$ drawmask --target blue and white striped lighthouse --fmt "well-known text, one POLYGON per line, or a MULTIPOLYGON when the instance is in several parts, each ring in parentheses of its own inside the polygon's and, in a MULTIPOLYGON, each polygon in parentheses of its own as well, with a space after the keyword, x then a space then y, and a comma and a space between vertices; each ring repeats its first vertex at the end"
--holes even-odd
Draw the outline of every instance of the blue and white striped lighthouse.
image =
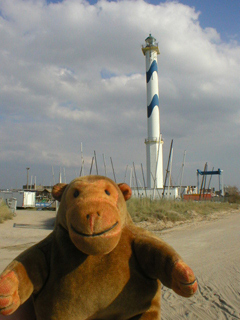
POLYGON ((142 51, 146 59, 146 71, 147 93, 147 107, 148 129, 148 137, 145 141, 146 147, 147 169, 147 188, 163 188, 163 161, 162 146, 163 142, 161 137, 160 128, 160 120, 159 99, 158 76, 158 71, 157 56, 160 52, 155 38, 150 34, 145 40, 145 46, 142 46, 142 51))

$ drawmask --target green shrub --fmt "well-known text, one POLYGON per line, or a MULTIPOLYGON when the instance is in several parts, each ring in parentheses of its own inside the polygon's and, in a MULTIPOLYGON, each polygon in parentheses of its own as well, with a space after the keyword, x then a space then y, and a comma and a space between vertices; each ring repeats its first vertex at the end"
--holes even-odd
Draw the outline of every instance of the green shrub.
POLYGON ((225 197, 228 202, 231 203, 240 203, 240 193, 237 187, 235 186, 231 187, 228 187, 226 191, 225 197))

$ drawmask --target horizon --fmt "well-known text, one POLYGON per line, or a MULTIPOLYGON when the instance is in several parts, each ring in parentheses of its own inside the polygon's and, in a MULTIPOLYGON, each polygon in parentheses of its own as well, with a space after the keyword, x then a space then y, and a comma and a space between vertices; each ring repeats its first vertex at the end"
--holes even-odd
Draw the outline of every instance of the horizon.
MULTIPOLYGON (((0 79, 0 129, 1 141, 0 168, 0 189, 22 187, 27 181, 26 167, 30 168, 29 177, 34 176, 43 185, 53 182, 52 167, 57 181, 59 172, 65 170, 67 183, 80 174, 81 165, 81 142, 85 164, 85 173, 89 173, 95 150, 97 157, 99 174, 105 175, 104 161, 106 161, 108 176, 114 180, 110 157, 113 163, 118 182, 123 182, 128 164, 127 181, 134 161, 138 177, 142 184, 141 163, 146 168, 146 153, 144 141, 147 136, 145 61, 141 48, 150 32, 156 38, 160 51, 158 58, 160 121, 161 133, 164 141, 163 150, 163 166, 165 175, 170 143, 173 138, 173 184, 179 183, 184 151, 186 155, 183 180, 183 185, 197 185, 196 169, 202 170, 207 161, 209 170, 223 169, 223 185, 240 187, 239 171, 240 79, 239 10, 240 2, 186 0, 178 1, 92 1, 75 0, 55 1, 34 1, 14 0, 0 2, 0 38, 1 42, 0 57, 1 74, 0 79)), ((212 185, 218 188, 218 179, 212 178, 212 185)))

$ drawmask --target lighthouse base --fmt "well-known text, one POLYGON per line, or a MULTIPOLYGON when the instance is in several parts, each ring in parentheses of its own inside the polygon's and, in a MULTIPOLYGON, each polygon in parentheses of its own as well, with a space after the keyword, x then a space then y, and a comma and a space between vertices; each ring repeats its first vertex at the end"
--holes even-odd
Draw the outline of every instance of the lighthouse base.
POLYGON ((158 138, 153 138, 151 139, 147 139, 145 140, 146 148, 146 154, 147 160, 146 158, 147 166, 147 187, 150 188, 163 188, 163 154, 162 150, 163 140, 158 138))

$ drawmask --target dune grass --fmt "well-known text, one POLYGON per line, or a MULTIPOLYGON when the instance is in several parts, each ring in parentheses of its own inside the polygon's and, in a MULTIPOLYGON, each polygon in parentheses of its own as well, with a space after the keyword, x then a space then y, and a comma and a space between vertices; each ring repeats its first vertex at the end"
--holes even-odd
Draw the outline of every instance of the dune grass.
POLYGON ((151 200, 147 198, 139 199, 132 199, 127 202, 128 210, 132 217, 135 222, 146 221, 153 222, 159 220, 176 222, 177 221, 185 221, 190 220, 196 216, 207 217, 207 216, 217 212, 226 212, 234 210, 239 208, 239 204, 231 204, 227 202, 220 203, 208 201, 197 202, 193 201, 189 201, 161 200, 151 200))
MULTIPOLYGON (((165 222, 169 221, 173 222, 182 221, 187 221, 192 219, 196 217, 206 217, 217 212, 228 212, 240 209, 239 203, 219 202, 204 201, 200 202, 192 201, 184 201, 168 200, 164 199, 160 200, 151 200, 148 198, 144 198, 140 199, 136 198, 131 198, 127 203, 128 210, 133 219, 134 222, 138 222, 145 221, 153 222, 161 220, 165 222)), ((3 200, 0 199, 0 223, 3 223, 5 220, 12 219, 14 215, 3 200)))
POLYGON ((14 215, 13 214, 6 204, 4 200, 0 199, 0 223, 3 223, 5 220, 12 219, 14 215))

